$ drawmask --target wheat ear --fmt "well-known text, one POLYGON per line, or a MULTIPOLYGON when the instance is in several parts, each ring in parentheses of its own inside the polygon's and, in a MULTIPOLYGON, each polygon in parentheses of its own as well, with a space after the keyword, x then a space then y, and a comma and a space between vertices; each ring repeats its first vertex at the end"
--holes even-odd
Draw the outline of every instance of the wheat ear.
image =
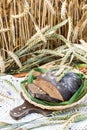
POLYGON ((62 20, 66 19, 67 10, 66 6, 67 8, 67 4, 66 0, 62 3, 61 10, 61 19, 64 19, 62 20))

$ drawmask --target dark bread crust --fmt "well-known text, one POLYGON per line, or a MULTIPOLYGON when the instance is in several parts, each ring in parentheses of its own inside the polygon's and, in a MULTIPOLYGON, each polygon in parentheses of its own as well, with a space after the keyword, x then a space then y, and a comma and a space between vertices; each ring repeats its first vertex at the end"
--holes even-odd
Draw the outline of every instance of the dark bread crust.
POLYGON ((76 73, 69 72, 65 74, 65 76, 58 82, 62 83, 62 84, 65 88, 66 86, 68 90, 69 88, 69 90, 72 94, 73 95, 81 85, 82 84, 82 80, 80 78, 76 73))

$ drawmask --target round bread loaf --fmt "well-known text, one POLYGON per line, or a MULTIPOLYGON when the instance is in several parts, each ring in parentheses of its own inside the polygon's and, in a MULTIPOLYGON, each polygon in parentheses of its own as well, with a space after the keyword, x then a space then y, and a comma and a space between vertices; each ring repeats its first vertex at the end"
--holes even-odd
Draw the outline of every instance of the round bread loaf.
POLYGON ((52 97, 56 99, 58 99, 62 101, 66 101, 70 99, 75 92, 77 91, 80 86, 81 86, 82 82, 80 78, 77 74, 72 72, 68 72, 64 75, 60 81, 56 80, 59 78, 56 76, 56 72, 58 71, 50 71, 48 72, 47 72, 38 77, 37 78, 34 82, 36 86, 37 86, 47 93, 50 97, 52 97))

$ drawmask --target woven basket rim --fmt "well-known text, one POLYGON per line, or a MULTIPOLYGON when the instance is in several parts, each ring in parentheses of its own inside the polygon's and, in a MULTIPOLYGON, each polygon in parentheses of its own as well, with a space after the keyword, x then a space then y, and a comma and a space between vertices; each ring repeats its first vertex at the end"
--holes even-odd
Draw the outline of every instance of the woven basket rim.
POLYGON ((22 94, 25 99, 26 100, 30 103, 34 105, 43 109, 52 110, 62 110, 66 109, 71 108, 80 104, 84 101, 85 101, 86 97, 87 99, 87 94, 86 94, 79 100, 71 104, 58 106, 47 106, 40 104, 37 103, 33 101, 29 98, 27 96, 23 91, 22 89, 22 94))

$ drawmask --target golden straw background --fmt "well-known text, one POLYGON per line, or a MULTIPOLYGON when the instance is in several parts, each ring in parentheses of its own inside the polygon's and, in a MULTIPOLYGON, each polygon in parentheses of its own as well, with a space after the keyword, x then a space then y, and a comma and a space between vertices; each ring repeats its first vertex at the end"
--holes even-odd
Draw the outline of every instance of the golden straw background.
MULTIPOLYGON (((1 64, 3 67, 5 63, 5 67, 4 69, 8 67, 11 62, 10 60, 7 65, 7 61, 9 60, 9 55, 11 55, 13 54, 15 58, 14 58, 17 62, 17 58, 16 55, 14 55, 14 52, 15 52, 26 45, 27 42, 35 33, 48 26, 52 27, 57 24, 58 24, 66 19, 68 19, 68 23, 64 26, 58 29, 57 33, 64 36, 65 38, 73 43, 79 43, 79 40, 82 39, 86 42, 87 42, 87 0, 1 0, 0 3, 0 52, 1 56, 0 60, 5 62, 1 64)), ((63 44, 63 42, 62 41, 58 39, 54 41, 49 39, 47 42, 48 43, 45 43, 46 41, 44 37, 44 44, 43 42, 44 48, 51 49, 53 50, 54 49, 59 46, 63 44)), ((25 59, 30 57, 31 56, 25 57, 21 59, 22 63, 26 60, 25 59)), ((43 49, 42 48, 40 45, 39 49, 43 49)), ((20 67, 22 66, 18 63, 20 67)))

